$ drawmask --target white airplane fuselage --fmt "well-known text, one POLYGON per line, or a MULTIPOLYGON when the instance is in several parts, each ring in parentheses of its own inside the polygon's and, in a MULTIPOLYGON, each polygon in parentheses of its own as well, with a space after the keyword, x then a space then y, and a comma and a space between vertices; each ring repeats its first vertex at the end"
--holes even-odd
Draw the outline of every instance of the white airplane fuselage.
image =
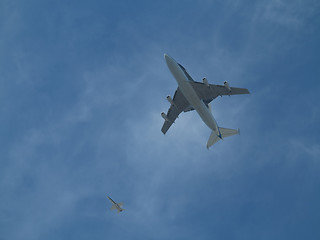
POLYGON ((212 130, 221 138, 221 136, 217 123, 209 109, 199 97, 193 88, 188 79, 188 78, 175 60, 169 56, 165 54, 165 59, 169 69, 176 80, 178 84, 180 90, 184 96, 188 101, 191 105, 197 112, 205 124, 212 130))

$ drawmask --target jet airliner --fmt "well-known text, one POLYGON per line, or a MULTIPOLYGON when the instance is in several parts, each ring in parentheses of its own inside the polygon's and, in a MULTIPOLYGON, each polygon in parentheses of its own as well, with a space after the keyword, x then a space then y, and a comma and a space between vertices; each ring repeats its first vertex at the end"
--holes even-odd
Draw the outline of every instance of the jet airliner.
POLYGON ((249 89, 230 87, 226 80, 223 85, 219 85, 209 84, 206 78, 203 78, 203 83, 194 81, 183 66, 175 61, 175 60, 166 54, 163 54, 168 67, 178 84, 178 88, 175 92, 173 99, 168 95, 167 98, 171 105, 167 113, 162 112, 161 115, 165 121, 161 130, 164 135, 175 121, 175 120, 182 111, 186 112, 194 110, 197 112, 203 121, 212 131, 207 144, 207 148, 226 137, 241 133, 239 130, 225 128, 219 127, 211 112, 210 102, 217 97, 225 95, 249 94, 249 89))

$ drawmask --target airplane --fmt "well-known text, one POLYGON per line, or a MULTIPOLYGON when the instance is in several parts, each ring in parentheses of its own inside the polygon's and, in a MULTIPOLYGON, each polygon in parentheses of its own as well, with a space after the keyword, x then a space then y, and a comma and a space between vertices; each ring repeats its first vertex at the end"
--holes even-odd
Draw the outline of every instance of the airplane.
POLYGON ((242 94, 250 94, 249 89, 230 87, 226 80, 223 85, 219 85, 209 84, 206 78, 203 78, 203 83, 194 81, 183 66, 175 61, 174 59, 166 54, 163 54, 168 67, 178 84, 178 88, 175 92, 173 99, 167 95, 167 99, 171 105, 167 113, 162 112, 161 115, 165 121, 162 127, 161 131, 165 134, 182 111, 186 112, 194 110, 197 112, 203 121, 212 131, 207 144, 207 149, 220 140, 236 134, 240 134, 240 130, 230 129, 219 127, 211 112, 210 102, 218 96, 242 94))
POLYGON ((126 209, 121 208, 123 204, 124 203, 117 203, 114 201, 108 196, 106 197, 111 201, 112 205, 111 210, 117 209, 118 213, 123 211, 124 210, 126 209))

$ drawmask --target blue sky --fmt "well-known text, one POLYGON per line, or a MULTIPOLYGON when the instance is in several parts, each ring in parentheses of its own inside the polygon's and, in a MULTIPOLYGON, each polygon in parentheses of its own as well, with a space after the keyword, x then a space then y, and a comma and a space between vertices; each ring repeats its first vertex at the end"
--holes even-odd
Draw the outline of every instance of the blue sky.
POLYGON ((257 239, 320 239, 320 233, 320 145, 319 128, 320 31, 319 2, 311 0, 211 1, 104 1, 100 0, 80 1, 1 0, 0 8, 0 239, 257 239), (211 132, 195 112, 182 114, 165 136, 160 131, 163 121, 159 113, 168 109, 167 95, 173 95, 177 86, 164 61, 163 53, 169 54, 184 66, 197 82, 206 76, 210 83, 221 84, 227 80, 231 86, 249 88, 251 95, 216 98, 212 103, 213 113, 220 127, 241 128, 241 135, 229 138, 216 144, 208 151, 205 146, 211 132), (120 214, 111 211, 106 193, 116 201, 124 202, 125 211, 120 214))

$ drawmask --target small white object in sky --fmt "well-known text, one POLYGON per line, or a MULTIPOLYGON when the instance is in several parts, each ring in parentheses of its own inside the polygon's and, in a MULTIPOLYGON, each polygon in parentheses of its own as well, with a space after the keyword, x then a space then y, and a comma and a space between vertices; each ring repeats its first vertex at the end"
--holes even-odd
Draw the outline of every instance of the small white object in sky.
POLYGON ((118 213, 123 211, 124 209, 122 207, 123 203, 117 203, 114 201, 108 196, 106 197, 111 201, 112 205, 111 210, 117 209, 118 213))

